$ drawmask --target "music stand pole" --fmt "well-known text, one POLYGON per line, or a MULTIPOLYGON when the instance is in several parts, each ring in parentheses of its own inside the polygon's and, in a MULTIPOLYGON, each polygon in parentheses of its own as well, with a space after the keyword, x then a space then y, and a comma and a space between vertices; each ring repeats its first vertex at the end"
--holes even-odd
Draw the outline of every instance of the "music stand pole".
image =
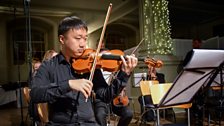
MULTIPOLYGON (((21 121, 20 126, 24 126, 23 113, 23 103, 22 98, 23 100, 22 94, 21 87, 22 89, 21 80, 20 71, 20 67, 19 48, 18 43, 15 42, 15 37, 13 33, 13 38, 11 39, 13 39, 15 54, 16 58, 17 70, 18 80, 17 84, 19 89, 19 103, 21 115, 21 121)), ((16 20, 16 9, 14 6, 14 20, 16 20)), ((16 21, 14 24, 16 28, 16 21)), ((17 88, 16 89, 17 91, 17 88)))
POLYGON ((220 96, 219 102, 220 100, 220 104, 219 108, 220 106, 219 111, 219 125, 221 125, 221 119, 223 108, 224 110, 223 105, 224 100, 223 97, 223 86, 224 88, 223 83, 223 73, 222 69, 223 71, 223 66, 222 66, 218 69, 220 69, 220 80, 221 90, 220 94, 219 98, 220 96))
MULTIPOLYGON (((32 80, 32 49, 31 34, 31 29, 30 14, 30 0, 24 0, 24 12, 26 19, 26 33, 27 49, 28 55, 27 59, 28 57, 29 67, 29 76, 28 85, 30 88, 30 84, 32 80)), ((34 111, 33 105, 28 105, 31 106, 31 112, 33 115, 34 111)), ((35 126, 35 122, 33 118, 32 123, 32 125, 35 126)), ((31 100, 29 104, 32 104, 31 100)))
MULTIPOLYGON (((17 56, 18 54, 17 59, 17 67, 18 71, 17 69, 18 73, 18 80, 17 84, 18 82, 19 93, 19 97, 20 101, 19 99, 20 108, 21 112, 20 110, 21 114, 21 121, 20 126, 24 126, 25 124, 24 125, 23 112, 23 103, 22 98, 23 100, 21 88, 22 88, 21 82, 20 78, 21 79, 20 75, 20 71, 19 56, 19 49, 17 46, 17 56)), ((17 43, 16 45, 18 46, 17 43)))

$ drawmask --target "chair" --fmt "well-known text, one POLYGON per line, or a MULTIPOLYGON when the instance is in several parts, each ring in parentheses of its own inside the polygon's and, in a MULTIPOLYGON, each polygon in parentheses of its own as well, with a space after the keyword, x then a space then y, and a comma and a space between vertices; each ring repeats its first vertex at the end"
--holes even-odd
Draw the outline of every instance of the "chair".
MULTIPOLYGON (((23 89, 23 93, 27 104, 29 105, 30 101, 30 95, 29 97, 30 89, 28 87, 24 87, 23 89)), ((28 111, 27 113, 26 117, 26 121, 29 115, 28 111)))
POLYGON ((119 116, 117 116, 117 115, 113 113, 112 108, 112 107, 111 103, 108 103, 107 106, 107 111, 108 111, 106 119, 107 119, 107 126, 111 126, 112 124, 111 125, 111 120, 114 120, 114 124, 113 122, 114 126, 116 126, 116 124, 117 124, 119 120, 119 116))
MULTIPOLYGON (((142 103, 143 109, 142 115, 141 113, 139 120, 137 121, 141 121, 140 125, 141 125, 143 121, 143 117, 148 111, 153 110, 151 109, 155 107, 151 104, 146 104, 144 98, 146 96, 151 95, 150 89, 149 91, 151 85, 158 84, 159 84, 159 82, 155 80, 156 81, 141 81, 140 84, 140 88, 142 96, 141 95, 142 99, 142 103)), ((155 113, 154 114, 155 116, 155 113)))
MULTIPOLYGON (((41 123, 40 125, 45 125, 48 121, 48 112, 47 103, 41 103, 37 104, 37 109, 38 113, 41 123)), ((30 103, 30 88, 28 87, 24 87, 23 90, 24 95, 26 100, 29 105, 30 103)), ((28 118, 28 113, 27 116, 28 118)))
POLYGON ((192 103, 186 103, 188 104, 184 104, 173 106, 171 107, 175 108, 178 108, 187 109, 187 117, 188 121, 187 119, 188 124, 186 125, 190 126, 191 122, 190 121, 190 108, 192 107, 192 103))
MULTIPOLYGON (((212 119, 214 119, 214 123, 216 123, 213 125, 219 124, 217 125, 221 125, 221 120, 224 118, 222 118, 224 110, 223 101, 224 103, 224 91, 223 93, 224 87, 223 88, 221 84, 220 86, 211 86, 209 91, 210 91, 211 94, 208 95, 205 101, 206 101, 205 104, 205 110, 206 108, 205 112, 207 109, 208 119, 208 126, 210 126, 211 122, 211 115, 217 117, 212 119)), ((203 118, 204 120, 204 117, 203 118)))
MULTIPOLYGON (((163 83, 165 84, 151 85, 150 87, 151 95, 153 102, 154 106, 155 105, 159 104, 164 95, 166 94, 169 89, 172 85, 172 83, 163 83)), ((173 106, 169 106, 169 107, 176 108, 180 108, 187 109, 188 119, 188 126, 190 126, 190 109, 192 105, 192 103, 188 103, 186 104, 182 104, 173 106)), ((169 108, 167 107, 161 107, 155 106, 155 108, 157 115, 157 121, 156 119, 157 123, 155 123, 159 126, 160 125, 159 110, 160 109, 169 108)))
POLYGON ((38 115, 39 115, 42 125, 45 125, 48 121, 49 123, 48 116, 48 104, 46 103, 40 103, 38 104, 37 105, 38 115))

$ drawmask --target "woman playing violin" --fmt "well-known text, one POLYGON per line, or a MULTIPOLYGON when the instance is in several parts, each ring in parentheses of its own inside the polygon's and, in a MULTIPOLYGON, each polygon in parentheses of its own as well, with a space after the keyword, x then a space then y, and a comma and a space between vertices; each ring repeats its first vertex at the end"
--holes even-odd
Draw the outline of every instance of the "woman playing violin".
POLYGON ((92 90, 105 102, 111 101, 113 93, 117 91, 117 88, 125 86, 131 73, 136 66, 138 61, 133 55, 129 56, 126 56, 126 59, 121 55, 122 65, 117 77, 113 82, 112 86, 108 86, 103 77, 101 70, 97 69, 95 71, 94 76, 92 81, 88 80, 90 73, 79 74, 72 68, 71 61, 75 62, 74 59, 80 57, 86 48, 88 35, 87 36, 88 29, 86 23, 79 18, 74 16, 64 18, 59 24, 58 31, 58 35, 61 48, 60 53, 51 59, 43 62, 37 73, 34 77, 32 82, 31 93, 31 99, 34 103, 38 103, 47 102, 49 109, 49 121, 48 125, 55 125, 72 126, 76 125, 85 126, 97 126, 94 115, 92 107, 92 97, 90 97, 92 90), (113 89, 111 93, 111 88, 113 89))

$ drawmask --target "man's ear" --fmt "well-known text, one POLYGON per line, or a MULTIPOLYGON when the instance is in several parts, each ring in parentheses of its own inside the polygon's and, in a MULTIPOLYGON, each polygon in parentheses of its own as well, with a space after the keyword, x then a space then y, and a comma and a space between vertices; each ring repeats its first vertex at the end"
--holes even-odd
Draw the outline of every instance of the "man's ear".
POLYGON ((59 35, 59 42, 62 44, 64 44, 64 39, 65 39, 63 35, 59 35))

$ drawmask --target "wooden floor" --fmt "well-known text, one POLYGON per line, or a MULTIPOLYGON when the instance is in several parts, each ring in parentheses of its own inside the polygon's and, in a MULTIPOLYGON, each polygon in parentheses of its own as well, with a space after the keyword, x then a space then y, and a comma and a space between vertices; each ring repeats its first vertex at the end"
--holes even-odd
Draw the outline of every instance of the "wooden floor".
MULTIPOLYGON (((31 121, 27 117, 27 107, 25 107, 22 109, 17 107, 16 103, 13 102, 2 106, 0 106, 0 126, 29 126, 31 125, 31 121)), ((186 121, 186 114, 184 113, 176 113, 176 119, 177 123, 187 124, 186 121)), ((134 118, 132 120, 130 125, 128 126, 138 126, 139 124, 138 119, 139 117, 137 113, 134 118)), ((166 119, 161 118, 161 124, 168 124, 173 122, 172 120, 168 118, 166 119)), ((116 118, 112 117, 110 122, 110 126, 117 126, 116 125, 116 118), (114 124, 115 122, 115 125, 114 124)), ((154 122, 149 122, 148 121, 147 126, 153 126, 154 124, 154 122)), ((194 125, 194 121, 191 121, 191 126, 196 126, 198 125, 194 125)), ((206 120, 205 119, 204 126, 206 126, 208 125, 206 120)), ((221 125, 223 125, 224 126, 224 122, 223 121, 221 125)), ((213 123, 211 126, 215 126, 213 123)))

